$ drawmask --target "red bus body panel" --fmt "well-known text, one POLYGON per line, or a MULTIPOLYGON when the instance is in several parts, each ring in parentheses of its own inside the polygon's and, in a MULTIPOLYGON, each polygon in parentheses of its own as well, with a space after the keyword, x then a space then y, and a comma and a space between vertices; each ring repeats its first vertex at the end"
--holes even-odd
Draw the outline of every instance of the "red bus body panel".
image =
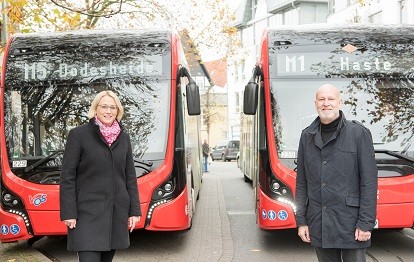
POLYGON ((414 174, 411 175, 402 177, 384 178, 379 178, 378 182, 377 209, 378 228, 409 228, 414 226, 414 174))

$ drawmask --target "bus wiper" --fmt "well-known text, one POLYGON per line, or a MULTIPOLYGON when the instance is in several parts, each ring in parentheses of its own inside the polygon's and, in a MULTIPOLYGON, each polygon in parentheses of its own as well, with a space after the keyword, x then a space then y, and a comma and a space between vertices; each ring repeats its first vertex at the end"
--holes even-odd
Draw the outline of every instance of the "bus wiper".
POLYGON ((382 149, 375 149, 375 153, 382 153, 387 154, 391 156, 393 156, 397 158, 403 159, 408 161, 414 163, 414 158, 408 156, 395 151, 386 150, 382 149))
POLYGON ((41 159, 29 166, 24 169, 25 174, 26 173, 34 169, 40 165, 48 161, 53 158, 57 155, 61 154, 65 151, 61 149, 61 150, 52 151, 53 153, 41 159))
POLYGON ((139 165, 135 165, 135 167, 138 167, 143 169, 148 172, 152 171, 151 170, 152 165, 153 167, 153 162, 151 161, 144 160, 142 159, 134 158, 134 162, 138 164, 139 165))

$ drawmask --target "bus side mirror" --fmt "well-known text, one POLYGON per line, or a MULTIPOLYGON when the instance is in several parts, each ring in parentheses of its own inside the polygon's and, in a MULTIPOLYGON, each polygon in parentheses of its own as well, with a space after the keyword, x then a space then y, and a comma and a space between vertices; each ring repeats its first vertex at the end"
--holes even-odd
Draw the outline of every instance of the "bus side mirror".
POLYGON ((244 93, 244 97, 243 110, 244 114, 249 115, 255 115, 258 103, 258 84, 254 82, 254 81, 253 77, 245 87, 244 93))
POLYGON ((200 100, 199 89, 195 82, 191 81, 186 85, 186 94, 187 106, 188 114, 191 115, 200 115, 201 113, 200 104, 200 100))

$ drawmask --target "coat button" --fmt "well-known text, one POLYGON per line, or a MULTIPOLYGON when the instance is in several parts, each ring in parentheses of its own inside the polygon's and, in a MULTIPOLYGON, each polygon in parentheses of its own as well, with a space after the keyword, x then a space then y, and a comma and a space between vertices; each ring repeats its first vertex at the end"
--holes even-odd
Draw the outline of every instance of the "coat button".
POLYGON ((326 165, 327 163, 327 161, 323 161, 323 164, 326 165))
POLYGON ((322 183, 322 187, 325 187, 327 185, 324 183, 322 183))
POLYGON ((326 210, 326 206, 323 206, 323 210, 326 210))

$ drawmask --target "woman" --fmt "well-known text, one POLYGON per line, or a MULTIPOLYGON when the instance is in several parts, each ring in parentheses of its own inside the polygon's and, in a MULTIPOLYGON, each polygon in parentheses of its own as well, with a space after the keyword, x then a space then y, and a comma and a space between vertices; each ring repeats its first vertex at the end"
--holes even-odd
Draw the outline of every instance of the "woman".
POLYGON ((118 97, 111 91, 102 91, 94 98, 88 114, 89 122, 73 129, 69 133, 63 160, 60 185, 60 210, 61 219, 68 228, 67 247, 69 251, 78 251, 79 262, 112 261, 117 249, 127 248, 129 244, 128 226, 132 230, 140 219, 141 213, 137 186, 137 182, 129 135, 123 130, 119 123, 123 115, 123 108, 118 97))

